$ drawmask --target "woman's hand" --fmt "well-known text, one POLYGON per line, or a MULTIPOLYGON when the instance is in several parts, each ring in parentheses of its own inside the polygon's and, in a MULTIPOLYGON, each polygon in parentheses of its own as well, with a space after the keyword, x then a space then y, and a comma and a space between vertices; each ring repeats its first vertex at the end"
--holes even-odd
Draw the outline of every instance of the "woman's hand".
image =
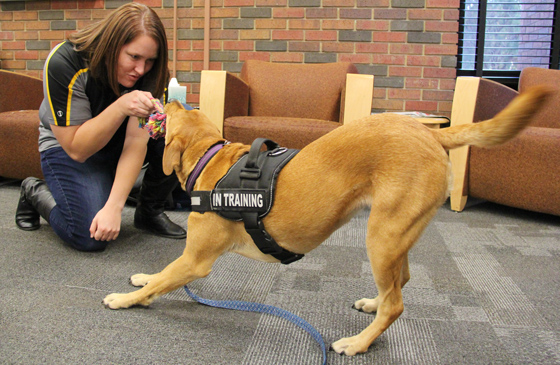
POLYGON ((117 101, 117 103, 122 113, 127 116, 142 117, 146 118, 155 110, 155 106, 153 104, 151 100, 153 97, 151 93, 137 90, 135 90, 120 97, 117 101))
MULTIPOLYGON (((51 130, 62 147, 71 158, 79 162, 83 162, 101 149, 108 143, 127 116, 147 118, 156 109, 151 100, 153 97, 151 93, 135 90, 120 97, 100 114, 80 125, 73 125, 64 127, 51 125, 51 130)), ((135 128, 138 129, 138 122, 135 118, 135 128)))
POLYGON ((121 215, 122 211, 117 207, 111 207, 106 204, 95 216, 90 227, 90 237, 100 241, 108 241, 115 240, 118 236, 120 232, 121 220, 121 215))

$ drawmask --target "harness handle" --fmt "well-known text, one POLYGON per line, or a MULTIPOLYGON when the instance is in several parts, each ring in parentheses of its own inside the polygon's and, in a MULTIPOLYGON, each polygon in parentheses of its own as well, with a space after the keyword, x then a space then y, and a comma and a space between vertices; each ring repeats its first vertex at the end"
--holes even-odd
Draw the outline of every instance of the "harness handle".
POLYGON ((271 140, 264 138, 257 138, 252 144, 246 162, 245 167, 241 169, 240 176, 243 179, 258 180, 261 175, 261 170, 257 164, 258 158, 263 144, 265 144, 268 151, 279 148, 279 145, 275 142, 271 140))

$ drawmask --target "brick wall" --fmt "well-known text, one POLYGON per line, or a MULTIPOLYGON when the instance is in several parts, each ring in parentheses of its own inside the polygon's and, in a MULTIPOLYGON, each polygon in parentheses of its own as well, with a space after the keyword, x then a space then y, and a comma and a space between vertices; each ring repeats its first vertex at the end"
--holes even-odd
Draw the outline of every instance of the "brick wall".
MULTIPOLYGON (((375 74, 374 110, 408 111, 415 110, 449 115, 455 81, 459 0, 211 0, 209 68, 226 70, 237 73, 246 59, 256 59, 276 62, 309 63, 348 61, 356 63, 360 73, 375 74)), ((42 66, 51 48, 62 40, 71 32, 104 17, 112 10, 128 1, 106 0, 40 0, 36 1, 0 1, 0 68, 42 77, 42 66)), ((204 64, 204 0, 178 0, 176 75, 179 82, 188 86, 188 101, 195 106, 198 102, 200 73, 204 64)), ((139 0, 155 9, 165 24, 171 48, 173 44, 173 0, 139 0)))

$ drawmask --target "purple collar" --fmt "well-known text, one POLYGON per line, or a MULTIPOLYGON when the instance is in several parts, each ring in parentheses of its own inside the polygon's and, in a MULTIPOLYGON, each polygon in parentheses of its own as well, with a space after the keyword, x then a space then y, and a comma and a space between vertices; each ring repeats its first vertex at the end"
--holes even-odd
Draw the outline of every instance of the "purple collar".
POLYGON ((229 141, 223 141, 213 146, 209 149, 206 152, 203 156, 198 162, 192 172, 189 176, 187 180, 186 187, 186 191, 189 196, 194 187, 196 181, 203 169, 214 156, 217 152, 223 148, 225 144, 229 144, 229 141))

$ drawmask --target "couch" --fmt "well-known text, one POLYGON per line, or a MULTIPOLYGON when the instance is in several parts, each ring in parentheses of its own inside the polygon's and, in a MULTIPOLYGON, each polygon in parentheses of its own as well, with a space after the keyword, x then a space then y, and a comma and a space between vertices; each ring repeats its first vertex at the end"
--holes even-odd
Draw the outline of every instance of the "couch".
POLYGON ((0 131, 0 177, 14 179, 23 179, 30 176, 41 178, 43 177, 40 164, 40 156, 38 150, 38 137, 39 117, 38 110, 43 98, 43 89, 41 79, 0 69, 0 131))
POLYGON ((203 71, 201 79, 200 102, 200 110, 212 120, 229 141, 250 144, 258 137, 270 138, 284 147, 300 149, 309 143, 343 124, 370 115, 373 95, 373 75, 360 75, 352 63, 342 62, 319 64, 298 64, 276 63, 253 60, 249 60, 244 63, 239 77, 226 71, 203 71))
MULTIPOLYGON (((451 195, 451 208, 457 212, 464 209, 469 196, 509 206, 547 214, 560 215, 560 92, 556 92, 543 108, 533 119, 530 125, 513 140, 501 146, 489 149, 466 147, 450 151, 453 174, 453 185, 451 195)), ((457 81, 452 110, 451 125, 477 122, 491 118, 501 110, 518 94, 515 90, 490 80, 474 77, 459 77, 457 81)), ((522 69, 519 82, 519 93, 532 86, 545 84, 560 90, 560 71, 532 67, 522 69)))

